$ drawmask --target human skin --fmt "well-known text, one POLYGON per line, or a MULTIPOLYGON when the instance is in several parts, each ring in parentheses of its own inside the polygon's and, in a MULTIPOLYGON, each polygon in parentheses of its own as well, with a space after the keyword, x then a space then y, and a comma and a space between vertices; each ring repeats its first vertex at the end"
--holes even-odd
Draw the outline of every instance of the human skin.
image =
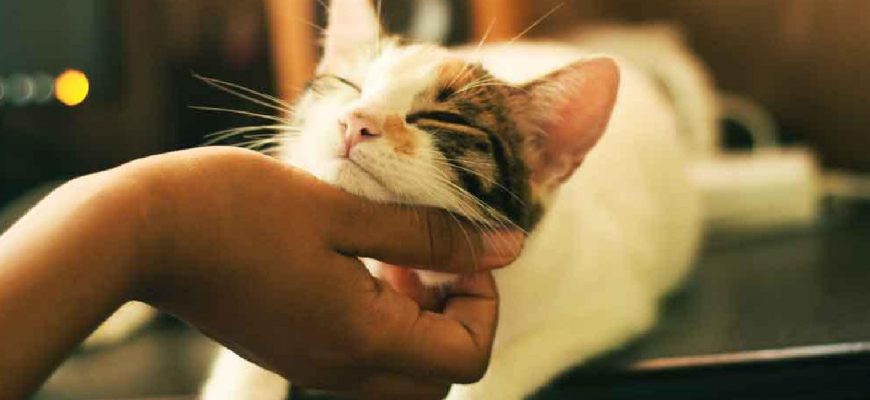
MULTIPOLYGON (((480 235, 444 211, 371 203, 323 183, 302 172, 254 152, 225 148, 204 148, 154 156, 72 181, 49 195, 0 238, 0 399, 26 398, 60 364, 70 351, 125 301, 140 300, 179 317, 241 355, 304 386, 325 389, 353 398, 437 398, 444 395, 450 383, 471 382, 481 378, 487 367, 497 320, 497 292, 489 270, 511 263, 521 250, 522 234, 510 232, 480 235), (467 274, 450 292, 444 307, 438 313, 422 310, 416 301, 371 276, 357 258, 365 256, 393 264, 467 274)), ((419 299, 419 293, 405 293, 419 299)))

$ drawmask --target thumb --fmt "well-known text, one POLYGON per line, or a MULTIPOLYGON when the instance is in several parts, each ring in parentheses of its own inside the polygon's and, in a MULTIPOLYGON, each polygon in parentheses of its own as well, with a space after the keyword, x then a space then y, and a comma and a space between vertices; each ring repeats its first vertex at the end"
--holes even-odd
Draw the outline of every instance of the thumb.
POLYGON ((348 256, 367 257, 393 264, 452 273, 469 273, 502 267, 513 261, 520 253, 525 238, 522 232, 510 230, 492 230, 481 232, 474 225, 460 217, 439 209, 420 207, 405 207, 375 203, 349 195, 347 201, 337 207, 336 221, 332 221, 329 235, 335 250, 348 256))

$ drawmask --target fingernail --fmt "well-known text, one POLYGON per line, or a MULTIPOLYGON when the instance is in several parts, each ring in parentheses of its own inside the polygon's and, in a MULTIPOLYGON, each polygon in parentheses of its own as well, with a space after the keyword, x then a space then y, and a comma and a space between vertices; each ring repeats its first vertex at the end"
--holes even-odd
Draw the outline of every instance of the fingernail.
POLYGON ((494 231, 484 233, 482 236, 483 254, 481 259, 482 267, 486 269, 492 269, 505 266, 517 258, 523 247, 525 236, 522 232, 512 231, 494 231))

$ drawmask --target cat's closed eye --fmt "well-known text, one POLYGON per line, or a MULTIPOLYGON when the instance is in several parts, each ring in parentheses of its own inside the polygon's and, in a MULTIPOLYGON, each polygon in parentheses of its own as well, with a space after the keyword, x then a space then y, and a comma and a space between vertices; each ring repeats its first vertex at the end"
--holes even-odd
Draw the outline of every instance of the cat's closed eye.
POLYGON ((420 112, 411 114, 405 117, 408 124, 415 124, 422 120, 428 120, 451 124, 462 125, 468 127, 477 128, 473 125, 463 116, 457 113, 442 111, 430 111, 426 112, 420 112))
POLYGON ((315 77, 308 83, 308 87, 314 92, 320 94, 324 92, 338 87, 351 89, 358 93, 363 92, 359 86, 347 79, 333 74, 323 74, 315 77))

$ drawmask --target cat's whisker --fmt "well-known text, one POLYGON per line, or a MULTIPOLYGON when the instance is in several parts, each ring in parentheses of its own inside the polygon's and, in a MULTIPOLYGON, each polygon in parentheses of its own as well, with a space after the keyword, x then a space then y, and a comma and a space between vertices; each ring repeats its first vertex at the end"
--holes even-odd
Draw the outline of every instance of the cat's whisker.
POLYGON ((490 22, 484 34, 479 42, 476 47, 475 52, 475 56, 466 60, 462 67, 453 79, 448 83, 447 87, 452 87, 456 82, 465 72, 468 67, 471 63, 472 59, 476 58, 491 33, 496 21, 496 18, 493 18, 490 22))
POLYGON ((325 11, 328 13, 329 9, 328 5, 326 4, 325 0, 316 0, 323 9, 325 11))
POLYGON ((485 84, 493 84, 496 86, 513 86, 491 76, 484 76, 467 84, 455 92, 460 93, 472 89, 475 87, 485 84))
POLYGON ((491 33, 494 26, 496 22, 497 18, 493 17, 489 23, 487 28, 483 35, 482 35, 481 39, 476 46, 475 55, 478 55, 480 50, 486 42, 486 41, 491 33))
MULTIPOLYGON (((224 142, 228 140, 233 137, 241 136, 243 139, 250 140, 288 140, 294 138, 291 136, 261 135, 245 135, 241 133, 235 133, 234 131, 233 135, 212 139, 209 140, 202 144, 202 146, 220 145, 224 142)), ((228 143, 226 144, 236 146, 241 143, 237 142, 235 143, 228 143)))
POLYGON ((512 85, 501 82, 496 79, 492 80, 472 83, 456 91, 457 94, 483 87, 495 86, 496 87, 508 87, 512 85))
POLYGON ((522 205, 525 206, 525 202, 515 193, 506 187, 502 185, 494 179, 483 174, 479 172, 463 166, 458 163, 464 163, 464 161, 456 161, 456 163, 452 163, 448 161, 444 162, 433 160, 433 162, 439 163, 444 166, 456 168, 474 175, 499 188, 508 194, 516 200, 522 205))
POLYGON ((224 92, 253 103, 264 107, 276 110, 282 113, 293 114, 293 107, 282 100, 270 95, 253 90, 237 84, 203 76, 193 73, 194 77, 215 88, 224 92))
MULTIPOLYGON (((409 204, 427 204, 444 208, 451 212, 462 216, 466 222, 480 232, 494 231, 506 229, 511 229, 527 232, 508 218, 458 185, 447 175, 447 171, 451 171, 448 162, 440 152, 423 153, 421 157, 411 159, 404 175, 393 178, 400 181, 396 185, 416 187, 414 190, 394 193, 400 200, 409 204), (420 185, 421 181, 430 184, 420 185)), ((514 247, 507 247, 507 243, 493 243, 497 254, 507 254, 507 249, 514 247)), ((469 233, 463 232, 471 249, 474 249, 469 233)), ((464 226, 456 216, 452 216, 460 225, 464 226)))
POLYGON ((273 121, 284 124, 290 125, 292 123, 289 119, 263 114, 256 113, 248 111, 216 107, 206 106, 189 106, 189 108, 195 109, 203 111, 223 112, 233 114, 241 115, 273 121))
MULTIPOLYGON (((473 256, 473 259, 477 260, 477 256, 478 255, 474 254, 475 249, 471 240, 470 234, 467 231, 459 219, 452 213, 448 213, 452 219, 456 222, 462 232, 471 251, 473 256)), ((425 185, 420 187, 426 194, 429 198, 434 200, 443 197, 434 189, 438 189, 437 185, 434 187, 425 185)), ((408 197, 409 203, 411 204, 415 203, 414 199, 410 199, 408 195, 404 197, 408 197)), ((453 198, 455 197, 448 192, 448 197, 453 198)), ((455 202, 447 200, 450 203, 455 203, 455 202)))
POLYGON ((300 22, 318 30, 321 34, 325 34, 327 31, 327 29, 311 21, 298 17, 293 17, 295 21, 300 22))
MULTIPOLYGON (((283 125, 263 125, 261 126, 248 126, 232 128, 219 131, 208 134, 205 137, 209 140, 206 145, 231 138, 232 137, 250 132, 261 131, 273 131, 298 132, 298 129, 293 128, 283 125)), ((275 136, 275 134, 268 134, 268 136, 275 136)))
MULTIPOLYGON (((442 189, 447 191, 447 197, 439 196, 435 196, 431 199, 440 204, 451 205, 458 209, 459 213, 464 215, 472 221, 479 220, 487 220, 481 215, 481 211, 473 205, 467 204, 466 195, 461 193, 457 193, 453 186, 455 186, 443 172, 437 169, 433 169, 422 161, 415 161, 420 167, 418 170, 428 171, 427 176, 433 180, 445 183, 443 187, 438 185, 432 186, 421 186, 421 189, 431 193, 435 189, 442 189)), ((427 179, 421 179, 418 181, 427 181, 427 179)))
MULTIPOLYGON (((466 229, 465 229, 464 225, 454 213, 455 212, 450 212, 449 214, 453 220, 457 222, 466 240, 466 242, 473 253, 475 248, 472 243, 470 235, 466 229)), ((485 229, 481 229, 480 224, 473 219, 468 219, 466 216, 466 223, 470 223, 476 230, 484 231, 485 229)), ((433 192, 431 189, 427 189, 427 191, 431 196, 438 197, 439 195, 437 191, 433 192)), ((445 196, 440 194, 440 197, 446 197, 450 198, 455 199, 456 196, 452 194, 448 191, 445 196)), ((460 208, 459 214, 462 215, 467 214, 460 209, 465 208, 461 206, 457 208, 460 208)), ((477 259, 476 254, 473 254, 475 256, 474 259, 477 259)))
POLYGON ((443 157, 442 153, 432 152, 432 156, 430 158, 432 162, 448 167, 454 167, 472 174, 498 187, 506 192, 523 205, 526 205, 524 201, 515 193, 492 178, 484 175, 479 172, 463 166, 459 163, 465 163, 483 165, 491 168, 495 167, 495 164, 487 162, 464 161, 456 160, 455 163, 445 159, 439 159, 438 156, 443 157))
POLYGON ((225 86, 242 91, 261 98, 261 99, 273 102, 277 105, 289 110, 293 108, 291 104, 284 100, 266 93, 260 92, 242 85, 235 83, 218 79, 216 78, 199 75, 194 73, 194 77, 212 83, 225 86))
POLYGON ((492 162, 484 161, 479 161, 463 160, 462 162, 465 164, 469 164, 477 166, 488 167, 494 167, 496 164, 492 162))
POLYGON ((467 244, 472 254, 472 259, 477 260, 479 258, 475 252, 475 248, 472 241, 469 232, 465 228, 460 220, 452 213, 448 213, 452 219, 456 222, 464 236, 467 244))
POLYGON ((473 86, 469 86, 455 92, 457 94, 459 94, 467 92, 483 87, 489 86, 491 85, 475 85, 473 86))
POLYGON ((496 82, 498 82, 498 80, 494 78, 487 76, 485 76, 470 82, 466 84, 463 88, 483 83, 496 82))
POLYGON ((272 139, 266 138, 268 139, 260 139, 237 143, 235 146, 247 148, 252 149, 262 146, 272 144, 276 144, 282 141, 278 139, 272 139))
POLYGON ((540 24, 560 9, 565 6, 565 2, 563 2, 558 4, 548 12, 536 20, 528 27, 506 43, 505 43, 504 47, 508 47, 523 37, 540 24))
POLYGON ((456 198, 463 214, 477 224, 489 226, 492 224, 491 219, 500 219, 499 215, 486 215, 496 213, 495 210, 488 209, 489 207, 481 202, 476 198, 465 190, 445 177, 437 179, 445 185, 445 189, 452 193, 456 198))
POLYGON ((520 227, 508 218, 490 206, 450 180, 443 171, 436 170, 439 174, 432 176, 437 180, 444 184, 458 196, 463 200, 472 204, 474 208, 482 210, 487 215, 481 215, 477 212, 466 216, 473 220, 484 223, 491 227, 496 223, 501 224, 496 228, 502 228, 508 226, 518 229, 524 232, 526 231, 520 227))

